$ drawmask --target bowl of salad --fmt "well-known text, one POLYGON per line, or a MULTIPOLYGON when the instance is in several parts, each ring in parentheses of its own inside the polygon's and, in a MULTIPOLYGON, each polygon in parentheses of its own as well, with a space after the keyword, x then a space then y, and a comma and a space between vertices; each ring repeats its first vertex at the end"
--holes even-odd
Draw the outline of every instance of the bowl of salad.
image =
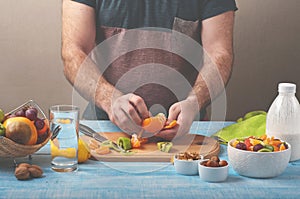
POLYGON ((275 177, 283 173, 288 165, 291 153, 291 145, 285 141, 272 137, 268 137, 264 135, 260 137, 251 136, 246 138, 240 139, 234 139, 228 142, 228 155, 229 161, 233 169, 239 174, 243 176, 251 177, 256 178, 270 178, 275 177))

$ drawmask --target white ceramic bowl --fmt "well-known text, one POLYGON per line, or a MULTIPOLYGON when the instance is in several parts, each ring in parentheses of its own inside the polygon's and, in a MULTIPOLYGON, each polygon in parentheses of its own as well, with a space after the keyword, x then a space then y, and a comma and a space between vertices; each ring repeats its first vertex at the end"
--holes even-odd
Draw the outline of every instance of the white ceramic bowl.
POLYGON ((229 165, 227 164, 226 166, 218 167, 209 167, 202 165, 201 164, 202 161, 200 161, 198 165, 199 175, 201 180, 202 179, 203 181, 212 182, 221 182, 226 180, 228 176, 228 171, 229 165))
POLYGON ((291 153, 291 145, 287 143, 288 149, 282 151, 274 152, 255 152, 237 149, 232 147, 231 143, 233 143, 235 139, 229 142, 227 150, 228 150, 228 154, 229 162, 232 167, 238 174, 249 177, 258 178, 270 178, 275 177, 279 175, 284 172, 284 171, 288 165, 291 153))
POLYGON ((187 175, 197 175, 198 173, 198 164, 200 160, 181 160, 176 158, 178 157, 174 156, 174 164, 175 170, 178 174, 187 175))

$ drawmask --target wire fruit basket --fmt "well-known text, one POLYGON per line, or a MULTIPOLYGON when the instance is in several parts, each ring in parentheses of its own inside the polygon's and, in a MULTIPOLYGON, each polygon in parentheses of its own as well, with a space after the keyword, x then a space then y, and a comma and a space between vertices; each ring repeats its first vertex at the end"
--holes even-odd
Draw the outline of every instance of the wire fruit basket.
MULTIPOLYGON (((10 139, 4 136, 0 136, 0 157, 7 158, 24 157, 28 155, 30 155, 36 152, 45 145, 47 144, 52 135, 52 134, 48 128, 47 134, 43 141, 37 144, 31 145, 25 145, 17 143, 10 139)), ((49 124, 49 122, 45 114, 38 104, 34 101, 33 100, 29 100, 29 101, 16 108, 5 115, 7 117, 14 114, 21 109, 33 107, 37 109, 38 111, 38 117, 43 120, 49 124)))

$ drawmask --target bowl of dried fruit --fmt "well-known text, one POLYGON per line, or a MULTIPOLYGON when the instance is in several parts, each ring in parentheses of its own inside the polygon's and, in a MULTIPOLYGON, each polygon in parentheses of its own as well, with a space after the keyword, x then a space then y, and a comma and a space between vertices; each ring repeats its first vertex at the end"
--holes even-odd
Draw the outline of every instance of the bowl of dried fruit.
POLYGON ((228 156, 230 164, 235 171, 239 174, 244 176, 258 178, 268 178, 275 177, 283 173, 288 165, 291 153, 291 148, 290 144, 282 140, 272 137, 268 137, 264 135, 260 137, 251 136, 246 138, 240 139, 235 139, 231 140, 228 144, 228 156))
POLYGON ((3 119, 0 123, 1 127, 3 131, 0 137, 0 157, 24 157, 34 153, 42 147, 47 144, 52 134, 49 128, 49 122, 47 118, 42 110, 34 100, 30 100, 22 105, 7 113, 3 119))
POLYGON ((200 161, 198 165, 199 175, 202 180, 208 182, 221 182, 226 180, 228 176, 228 164, 226 160, 220 160, 218 156, 213 156, 209 159, 203 160, 200 161))
POLYGON ((198 154, 200 153, 190 152, 181 152, 183 153, 179 153, 174 156, 174 165, 176 173, 184 175, 197 175, 198 173, 198 164, 199 162, 202 158, 203 157, 198 154))

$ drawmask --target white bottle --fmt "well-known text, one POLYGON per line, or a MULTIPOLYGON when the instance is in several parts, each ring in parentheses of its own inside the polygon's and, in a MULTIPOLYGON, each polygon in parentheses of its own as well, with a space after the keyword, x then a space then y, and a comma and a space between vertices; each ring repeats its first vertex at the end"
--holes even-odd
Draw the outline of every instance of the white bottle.
POLYGON ((269 109, 267 116, 266 127, 266 134, 269 136, 273 136, 280 139, 285 141, 291 144, 292 151, 290 161, 294 161, 300 159, 300 106, 298 101, 295 95, 296 91, 296 85, 291 83, 280 83, 278 86, 278 91, 279 93, 269 109))

